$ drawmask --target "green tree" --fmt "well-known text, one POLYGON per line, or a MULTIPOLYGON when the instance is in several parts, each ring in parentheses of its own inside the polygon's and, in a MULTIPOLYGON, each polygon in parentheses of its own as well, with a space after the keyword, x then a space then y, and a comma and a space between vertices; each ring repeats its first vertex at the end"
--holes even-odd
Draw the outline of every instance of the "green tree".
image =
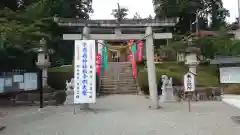
POLYGON ((0 3, 0 9, 8 8, 12 10, 13 11, 21 10, 26 9, 24 8, 31 4, 40 0, 1 0, 0 3))
POLYGON ((8 8, 14 11, 16 11, 18 8, 18 1, 16 0, 1 0, 0 3, 0 9, 8 8))
POLYGON ((6 8, 0 12, 1 23, 0 28, 1 38, 5 45, 8 45, 8 47, 23 48, 33 46, 37 44, 36 41, 40 39, 40 35, 42 37, 46 36, 47 37, 49 36, 45 33, 41 33, 41 29, 38 27, 38 21, 31 21, 27 19, 27 16, 24 17, 22 13, 18 12, 15 12, 7 8, 6 8))
POLYGON ((216 36, 208 37, 204 37, 200 38, 196 41, 198 46, 200 47, 203 54, 206 58, 213 58, 216 56, 235 56, 240 55, 240 40, 235 39, 231 39, 228 34, 226 30, 222 29, 217 33, 217 35, 216 36))
POLYGON ((32 16, 30 17, 34 20, 38 20, 38 25, 41 29, 42 30, 50 36, 47 37, 48 41, 48 48, 51 48, 55 50, 55 52, 52 58, 55 62, 56 61, 60 59, 68 59, 66 60, 72 59, 72 57, 73 49, 66 49, 65 45, 66 46, 68 46, 73 44, 72 42, 62 41, 62 34, 66 28, 59 27, 54 21, 53 23, 53 16, 56 16, 62 18, 80 18, 89 19, 89 13, 93 12, 91 5, 91 1, 93 0, 84 1, 86 2, 79 0, 67 0, 69 1, 63 0, 41 0, 27 7, 26 12, 27 16, 32 16))
POLYGON ((145 19, 152 19, 154 18, 150 15, 145 19))
POLYGON ((138 20, 141 19, 141 16, 136 12, 134 16, 133 17, 134 20, 138 20))
POLYGON ((87 1, 75 0, 24 0, 21 1, 20 6, 15 4, 12 0, 8 0, 10 1, 6 1, 5 5, 0 5, 0 34, 1 56, 7 54, 3 56, 8 56, 12 47, 22 52, 28 52, 34 48, 39 47, 39 40, 44 37, 47 39, 48 47, 54 48, 57 53, 56 55, 59 55, 60 50, 56 50, 59 48, 58 45, 61 40, 62 29, 53 21, 53 17, 57 15, 59 17, 64 17, 83 18, 88 19, 89 15, 92 11, 91 4, 91 0, 87 1))
POLYGON ((124 19, 126 19, 126 18, 128 14, 129 9, 125 8, 121 8, 117 9, 113 9, 111 15, 115 16, 113 17, 115 18, 119 21, 120 21, 124 19))
POLYGON ((189 31, 190 29, 191 24, 196 21, 196 16, 198 12, 199 24, 200 29, 207 29, 208 19, 210 13, 211 15, 211 21, 212 23, 211 28, 214 29, 219 29, 220 27, 225 25, 225 17, 229 15, 227 10, 222 6, 222 1, 220 0, 153 0, 153 2, 155 9, 156 17, 160 18, 173 17, 179 17, 179 22, 177 26, 177 30, 181 33, 185 33, 189 31))
POLYGON ((225 20, 227 16, 228 18, 229 14, 228 10, 223 7, 223 5, 222 0, 209 0, 209 5, 208 3, 209 11, 208 11, 211 15, 211 28, 215 30, 219 30, 219 28, 223 27, 221 26, 225 26, 227 25, 225 20))

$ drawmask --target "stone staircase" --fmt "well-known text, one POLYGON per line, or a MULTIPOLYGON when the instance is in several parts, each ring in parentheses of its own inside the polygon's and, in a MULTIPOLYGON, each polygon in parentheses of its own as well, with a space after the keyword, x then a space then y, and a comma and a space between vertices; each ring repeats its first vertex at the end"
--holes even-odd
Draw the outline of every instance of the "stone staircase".
POLYGON ((132 75, 131 63, 127 62, 109 62, 109 68, 104 71, 103 72, 101 76, 100 90, 100 94, 108 95, 109 94, 137 94, 138 92, 138 88, 135 79, 132 75))

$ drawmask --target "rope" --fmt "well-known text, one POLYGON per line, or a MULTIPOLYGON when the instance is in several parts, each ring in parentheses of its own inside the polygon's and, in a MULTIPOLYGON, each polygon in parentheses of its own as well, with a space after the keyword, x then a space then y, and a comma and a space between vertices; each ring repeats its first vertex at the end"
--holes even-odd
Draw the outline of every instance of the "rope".
MULTIPOLYGON (((153 33, 149 33, 151 34, 146 35, 142 38, 134 42, 135 43, 144 39, 149 36, 153 35, 153 33)), ((105 45, 109 48, 110 45, 109 45, 105 43, 103 43, 96 41, 96 42, 101 44, 104 45, 105 45)), ((128 42, 126 41, 122 44, 126 44, 128 42)), ((132 46, 130 45, 126 45, 126 47, 132 46)))
MULTIPOLYGON (((110 51, 116 51, 114 52, 122 50, 130 46, 132 45, 128 45, 124 46, 120 49, 119 50, 111 49, 109 48, 114 48, 112 46, 106 43, 97 42, 99 41, 97 39, 96 42, 101 44, 108 47, 106 48, 110 51)), ((146 35, 142 38, 132 43, 138 43, 136 42, 140 41, 153 34, 154 33, 149 33, 151 34, 146 35)), ((122 44, 121 45, 127 44, 127 41, 126 41, 122 44)))
POLYGON ((116 50, 108 48, 108 50, 109 50, 113 52, 118 52, 120 50, 116 50))
MULTIPOLYGON (((107 43, 101 43, 101 42, 98 42, 98 40, 96 40, 97 43, 101 44, 101 45, 107 46, 108 49, 109 50, 111 51, 110 48, 111 48, 111 45, 107 44, 107 43)), ((134 42, 134 43, 137 43, 138 41, 140 41, 146 38, 147 37, 154 34, 153 33, 150 33, 150 34, 144 36, 144 37, 134 42)), ((122 49, 119 50, 121 50, 126 48, 132 45, 127 45, 123 47, 122 49)), ((83 39, 83 36, 87 36, 83 34, 81 35, 81 37, 83 39)), ((124 44, 127 44, 127 41, 124 42, 123 44, 120 45, 124 45, 124 44)), ((114 50, 114 49, 111 49, 114 50)), ((113 47, 112 48, 113 48, 113 47)), ((116 50, 115 51, 116 51, 116 50)))

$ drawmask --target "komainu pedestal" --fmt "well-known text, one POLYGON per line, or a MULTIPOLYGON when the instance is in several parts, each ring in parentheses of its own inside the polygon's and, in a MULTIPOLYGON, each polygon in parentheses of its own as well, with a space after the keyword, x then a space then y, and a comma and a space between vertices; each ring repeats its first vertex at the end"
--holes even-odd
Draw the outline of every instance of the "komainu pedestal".
POLYGON ((175 101, 174 95, 173 92, 174 94, 172 83, 172 78, 168 78, 168 76, 164 75, 163 74, 161 78, 162 80, 162 94, 160 98, 160 102, 170 102, 175 101))

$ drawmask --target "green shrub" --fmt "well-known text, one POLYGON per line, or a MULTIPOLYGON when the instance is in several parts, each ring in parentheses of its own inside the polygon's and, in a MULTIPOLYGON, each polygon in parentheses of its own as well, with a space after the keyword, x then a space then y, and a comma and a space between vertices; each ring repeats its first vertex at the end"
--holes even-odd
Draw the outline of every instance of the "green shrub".
POLYGON ((185 62, 183 61, 179 62, 178 61, 178 65, 180 65, 184 66, 185 64, 185 62))
POLYGON ((53 88, 58 90, 62 90, 66 89, 66 80, 69 81, 74 77, 74 73, 71 71, 69 72, 48 72, 48 85, 53 88))
POLYGON ((57 91, 57 90, 49 86, 45 87, 43 89, 44 94, 45 93, 52 93, 56 91, 57 91))
POLYGON ((206 61, 202 61, 198 64, 201 66, 209 66, 210 65, 210 61, 208 60, 204 60, 206 61))
POLYGON ((137 62, 138 67, 139 66, 144 66, 146 62, 147 61, 143 60, 139 62, 137 62))
POLYGON ((65 91, 58 91, 54 93, 54 98, 56 102, 57 105, 61 105, 64 104, 64 103, 66 100, 67 95, 65 91))
POLYGON ((49 68, 48 71, 49 72, 73 72, 73 66, 68 66, 70 65, 66 66, 58 67, 49 68))
MULTIPOLYGON (((169 70, 160 70, 162 71, 157 71, 156 74, 157 84, 159 84, 160 80, 162 75, 167 75, 171 77, 172 77, 173 85, 175 86, 179 86, 183 84, 182 81, 182 79, 178 77, 178 75, 174 73, 173 73, 169 70)), ((137 79, 139 85, 144 94, 149 94, 148 76, 147 71, 141 71, 143 72, 139 72, 137 79)))

